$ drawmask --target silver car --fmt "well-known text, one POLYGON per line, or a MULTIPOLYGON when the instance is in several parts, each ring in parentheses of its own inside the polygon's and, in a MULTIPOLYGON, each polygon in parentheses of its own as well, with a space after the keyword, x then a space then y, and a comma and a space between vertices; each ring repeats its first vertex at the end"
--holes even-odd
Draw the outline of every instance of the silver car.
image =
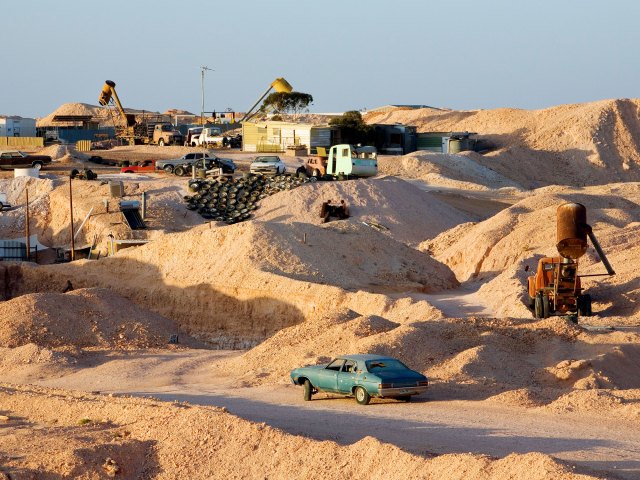
POLYGON ((194 152, 192 153, 188 153, 177 159, 159 160, 156 161, 156 167, 155 167, 157 171, 164 171, 168 173, 172 173, 175 167, 179 165, 189 164, 193 164, 195 161, 203 158, 212 160, 218 158, 214 155, 209 155, 208 153, 200 152, 194 152))
POLYGON ((274 156, 259 156, 254 159, 250 166, 250 172, 253 173, 267 175, 271 175, 284 174, 286 171, 286 167, 283 161, 278 156, 272 155, 274 156))

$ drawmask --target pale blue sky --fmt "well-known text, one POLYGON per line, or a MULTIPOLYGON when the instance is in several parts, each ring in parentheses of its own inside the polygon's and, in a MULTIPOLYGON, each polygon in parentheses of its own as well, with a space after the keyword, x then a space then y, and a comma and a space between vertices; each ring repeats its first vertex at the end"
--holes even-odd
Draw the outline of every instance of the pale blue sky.
POLYGON ((330 112, 367 108, 388 104, 422 104, 459 109, 510 107, 533 108, 611 98, 638 98, 640 59, 634 49, 640 42, 640 2, 632 0, 541 0, 524 2, 501 0, 416 1, 349 0, 193 1, 135 0, 90 1, 86 0, 32 0, 23 2, 0 0, 2 16, 0 59, 0 115, 45 116, 64 102, 95 103, 104 80, 113 79, 125 107, 162 111, 176 107, 198 113, 201 107, 200 65, 215 69, 205 76, 206 109, 246 111, 275 77, 284 76, 296 90, 313 94, 315 101, 311 111, 330 112))

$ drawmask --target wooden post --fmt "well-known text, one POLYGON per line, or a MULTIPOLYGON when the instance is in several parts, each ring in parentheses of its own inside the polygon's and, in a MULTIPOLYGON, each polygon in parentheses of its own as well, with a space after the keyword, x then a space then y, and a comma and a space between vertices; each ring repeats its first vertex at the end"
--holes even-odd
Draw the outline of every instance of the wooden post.
POLYGON ((26 198, 26 219, 25 223, 26 245, 26 260, 29 261, 30 259, 30 225, 29 206, 28 183, 27 181, 25 188, 26 198))
POLYGON ((70 203, 71 237, 71 261, 75 261, 75 242, 74 238, 75 234, 74 229, 73 210, 72 191, 72 180, 70 177, 69 182, 69 197, 70 203))

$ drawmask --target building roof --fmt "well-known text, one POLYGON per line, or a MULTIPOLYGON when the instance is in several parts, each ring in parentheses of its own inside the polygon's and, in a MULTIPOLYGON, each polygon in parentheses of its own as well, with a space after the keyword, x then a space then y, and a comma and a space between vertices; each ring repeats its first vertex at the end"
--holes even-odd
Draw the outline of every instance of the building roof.
POLYGON ((435 107, 427 105, 415 104, 390 104, 368 110, 368 112, 377 112, 390 110, 395 109, 420 109, 427 108, 437 110, 442 110, 442 109, 435 107))

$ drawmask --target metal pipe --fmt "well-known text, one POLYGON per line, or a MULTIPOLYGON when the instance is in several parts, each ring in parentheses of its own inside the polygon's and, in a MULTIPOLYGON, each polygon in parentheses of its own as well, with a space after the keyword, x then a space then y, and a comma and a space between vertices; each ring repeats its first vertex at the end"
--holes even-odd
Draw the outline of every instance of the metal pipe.
POLYGON ((270 84, 269 87, 259 99, 254 103, 252 107, 248 110, 240 121, 240 123, 241 123, 247 120, 252 116, 252 112, 257 105, 267 96, 273 87, 270 84))
POLYGON ((91 215, 94 208, 93 206, 81 224, 76 232, 75 231, 74 239, 75 241, 75 239, 81 231, 84 225, 91 215))
POLYGON ((30 259, 30 225, 29 204, 28 185, 28 181, 25 185, 26 201, 26 220, 25 224, 26 244, 26 260, 29 261, 30 259))
POLYGON ((147 198, 146 192, 142 192, 142 215, 143 221, 146 217, 146 206, 147 208, 146 200, 146 196, 147 198))
POLYGON ((72 188, 72 180, 70 177, 69 182, 69 196, 70 204, 71 236, 71 261, 75 261, 75 249, 74 230, 73 211, 72 188))
POLYGON ((615 272, 612 267, 607 258, 590 226, 589 225, 587 229, 587 234, 592 242, 595 249, 599 256, 607 271, 608 275, 615 275, 615 272))

